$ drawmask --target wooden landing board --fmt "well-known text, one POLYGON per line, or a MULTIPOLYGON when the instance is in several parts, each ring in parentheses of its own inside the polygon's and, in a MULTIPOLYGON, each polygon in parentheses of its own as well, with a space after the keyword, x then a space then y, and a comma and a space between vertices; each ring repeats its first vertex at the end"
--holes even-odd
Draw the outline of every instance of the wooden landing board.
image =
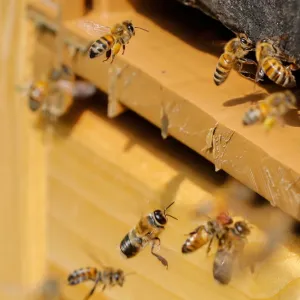
MULTIPOLYGON (((249 271, 237 272, 229 286, 225 287, 215 283, 212 277, 212 269, 213 255, 207 258, 204 249, 188 256, 183 256, 180 251, 186 233, 197 227, 198 221, 191 219, 189 213, 193 205, 207 200, 222 183, 223 179, 208 162, 174 140, 161 143, 158 130, 129 112, 112 121, 106 117, 106 108, 99 98, 98 109, 93 108, 83 112, 71 130, 70 126, 74 119, 72 115, 66 116, 57 128, 49 163, 50 208, 49 213, 50 242, 49 261, 65 273, 62 280, 66 280, 66 274, 79 267, 100 266, 89 257, 88 253, 94 254, 103 264, 121 268, 126 272, 136 272, 128 278, 122 288, 116 287, 108 290, 102 295, 99 289, 94 299, 122 299, 126 300, 139 299, 195 299, 200 296, 206 299, 223 300, 227 299, 236 300, 262 299, 267 300, 286 300, 299 298, 300 274, 298 242, 289 240, 289 245, 282 245, 269 261, 259 266, 252 276, 249 271), (136 257, 128 260, 120 256, 118 247, 121 240, 132 227, 141 215, 172 201, 177 201, 170 212, 180 220, 170 219, 167 229, 161 236, 162 246, 161 252, 169 261, 168 272, 151 254, 148 247, 136 257)), ((64 292, 67 296, 78 288, 78 299, 86 294, 91 284, 86 284, 84 290, 79 287, 65 287, 64 292)), ((258 247, 262 246, 257 234, 255 230, 249 241, 258 247)))
MULTIPOLYGON (((277 127, 267 135, 260 126, 245 129, 240 122, 246 109, 250 106, 249 101, 261 99, 266 91, 260 88, 259 93, 253 94, 254 85, 234 72, 230 76, 227 82, 222 87, 215 87, 212 77, 218 58, 209 52, 209 36, 203 39, 203 50, 196 48, 183 41, 184 34, 176 36, 164 29, 157 17, 154 22, 150 16, 141 15, 135 11, 129 12, 117 12, 109 14, 105 20, 100 20, 98 12, 81 19, 67 21, 63 24, 68 38, 87 46, 95 38, 88 35, 78 25, 78 21, 89 20, 110 25, 124 19, 131 19, 139 26, 149 29, 149 34, 139 30, 128 46, 124 56, 119 55, 112 67, 109 63, 103 63, 101 58, 93 60, 79 55, 72 64, 76 73, 91 81, 104 91, 109 91, 109 83, 116 78, 116 72, 126 67, 123 77, 119 78, 116 100, 133 110, 160 128, 162 111, 168 124, 168 133, 216 164, 216 170, 222 169, 265 197, 274 205, 278 206, 286 212, 299 219, 300 181, 300 163, 297 158, 300 144, 297 114, 294 110, 287 118, 287 125, 283 128, 277 127), (218 124, 214 133, 214 151, 204 151, 207 133, 218 124)), ((45 35, 40 39, 46 46, 53 49, 53 37, 45 35)), ((42 13, 46 16, 45 8, 41 9, 41 4, 31 4, 29 10, 42 13)), ((174 31, 180 32, 180 24, 169 25, 174 31)), ((70 63, 71 59, 65 52, 65 61, 70 63)), ((199 41, 201 45, 201 36, 198 32, 199 41)), ((186 40, 193 34, 189 33, 186 40)))

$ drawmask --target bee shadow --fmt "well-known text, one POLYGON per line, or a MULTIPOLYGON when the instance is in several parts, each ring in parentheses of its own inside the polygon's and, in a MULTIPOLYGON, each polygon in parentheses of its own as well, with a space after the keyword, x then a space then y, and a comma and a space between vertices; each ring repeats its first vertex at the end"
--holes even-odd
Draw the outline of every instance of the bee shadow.
POLYGON ((223 103, 223 106, 228 107, 230 107, 243 104, 249 102, 256 102, 260 100, 262 100, 269 94, 262 92, 257 92, 259 93, 254 93, 248 94, 244 96, 232 99, 229 100, 223 103))
POLYGON ((285 124, 286 124, 292 127, 300 127, 300 118, 299 109, 293 109, 289 111, 288 111, 284 117, 283 119, 284 119, 285 124))

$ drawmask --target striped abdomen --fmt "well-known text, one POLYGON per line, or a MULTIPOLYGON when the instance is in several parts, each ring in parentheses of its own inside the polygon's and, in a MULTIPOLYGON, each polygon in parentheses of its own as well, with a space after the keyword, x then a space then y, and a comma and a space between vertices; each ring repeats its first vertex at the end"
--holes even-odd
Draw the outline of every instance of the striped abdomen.
POLYGON ((142 240, 136 236, 135 232, 133 229, 131 232, 126 235, 123 239, 120 244, 120 249, 123 254, 128 258, 134 257, 141 249, 142 247, 142 240))
POLYGON ((115 42, 115 39, 113 35, 106 35, 102 37, 94 42, 91 46, 89 50, 89 56, 91 59, 102 55, 106 52, 110 50, 113 46, 115 42))
POLYGON ((86 267, 88 268, 84 268, 78 269, 72 272, 68 277, 68 284, 71 285, 76 285, 85 281, 90 280, 94 281, 96 280, 99 273, 97 269, 96 268, 86 267))
POLYGON ((214 81, 217 86, 223 83, 227 78, 230 72, 233 67, 235 60, 235 56, 232 54, 228 52, 226 52, 221 55, 217 64, 216 69, 214 75, 214 81))
POLYGON ((200 248, 208 242, 209 238, 210 235, 207 233, 203 225, 202 227, 200 228, 190 235, 188 239, 185 242, 182 247, 182 253, 190 253, 200 248))
POLYGON ((277 84, 284 87, 292 87, 296 86, 296 83, 295 78, 291 72, 291 70, 284 66, 282 64, 278 59, 270 57, 266 57, 263 61, 261 65, 261 67, 268 78, 277 84))

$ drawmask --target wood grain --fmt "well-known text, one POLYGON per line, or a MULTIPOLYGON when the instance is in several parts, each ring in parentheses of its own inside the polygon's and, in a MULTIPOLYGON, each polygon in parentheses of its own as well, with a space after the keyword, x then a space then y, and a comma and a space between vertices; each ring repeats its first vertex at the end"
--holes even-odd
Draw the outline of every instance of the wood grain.
MULTIPOLYGON (((136 11, 119 11, 108 13, 105 18, 100 16, 100 11, 94 11, 80 20, 89 20, 101 24, 110 25, 125 19, 132 19, 136 25, 148 29, 150 33, 139 31, 128 46, 124 55, 119 55, 112 66, 108 63, 104 64, 101 59, 92 60, 85 56, 78 55, 72 64, 76 73, 93 83, 103 91, 110 92, 109 84, 118 74, 111 69, 119 70, 126 67, 124 74, 118 79, 119 85, 115 92, 115 101, 134 111, 158 127, 162 125, 162 109, 168 122, 168 134, 176 138, 215 164, 216 171, 222 169, 269 200, 273 206, 277 206, 287 213, 299 219, 300 175, 300 165, 297 159, 299 144, 299 122, 294 110, 287 118, 287 125, 283 129, 278 126, 267 135, 260 125, 247 128, 242 125, 243 115, 250 105, 249 101, 262 100, 268 92, 262 88, 255 92, 253 83, 232 72, 224 85, 216 88, 212 78, 217 62, 218 56, 222 49, 214 46, 216 32, 210 28, 189 29, 182 23, 172 18, 172 13, 167 17, 163 12, 155 11, 155 6, 150 9, 140 1, 133 1, 136 11), (207 133, 216 125, 213 151, 205 151, 207 133), (196 42, 194 36, 200 37, 196 42)), ((78 24, 78 20, 72 20, 64 23, 68 38, 85 45, 98 38, 98 33, 89 36, 78 24)), ((49 49, 53 43, 53 37, 45 35, 40 39, 49 49)), ((70 62, 70 55, 65 51, 65 61, 70 62)), ((36 6, 33 2, 30 10, 34 11, 36 6)))
MULTIPOLYGON (((119 119, 109 120, 106 116, 106 108, 99 98, 98 109, 91 108, 82 113, 75 126, 69 131, 72 115, 67 116, 57 129, 53 150, 50 157, 51 165, 49 179, 51 188, 50 197, 50 212, 51 242, 50 261, 64 271, 87 266, 99 266, 89 257, 90 252, 106 265, 123 268, 125 272, 135 271, 136 275, 129 276, 122 288, 109 289, 103 293, 109 299, 172 299, 194 299, 200 295, 208 299, 289 299, 290 295, 299 296, 296 288, 300 271, 297 263, 299 256, 297 241, 293 241, 294 251, 290 246, 282 245, 272 257, 260 265, 252 276, 248 269, 241 272, 235 269, 235 275, 229 286, 223 287, 214 282, 212 275, 212 267, 213 255, 206 259, 205 248, 189 256, 183 256, 180 251, 186 233, 196 227, 198 220, 192 220, 189 213, 194 205, 209 198, 222 183, 224 178, 217 178, 212 165, 206 162, 194 153, 173 140, 161 141, 156 129, 129 113, 124 113, 119 119), (121 257, 118 247, 121 240, 126 233, 142 215, 171 201, 172 198, 177 201, 171 212, 179 221, 170 219, 167 229, 162 235, 162 247, 161 252, 169 261, 169 271, 164 269, 147 248, 136 257, 128 260, 121 257)), ((259 232, 254 230, 249 241, 253 247, 260 247, 259 232)), ((66 296, 70 290, 78 287, 65 287, 66 296)), ((100 290, 96 295, 101 297, 100 290)))
POLYGON ((33 117, 28 113, 26 100, 16 90, 17 85, 22 85, 26 79, 32 77, 33 67, 30 61, 35 41, 33 27, 25 18, 25 1, 1 1, 3 15, 2 22, 1 72, 0 131, 2 142, 0 159, 1 169, 1 191, 2 195, 1 206, 1 260, 0 283, 0 299, 25 299, 26 295, 30 292, 42 281, 46 271, 46 149, 41 138, 41 133, 33 129, 33 117))

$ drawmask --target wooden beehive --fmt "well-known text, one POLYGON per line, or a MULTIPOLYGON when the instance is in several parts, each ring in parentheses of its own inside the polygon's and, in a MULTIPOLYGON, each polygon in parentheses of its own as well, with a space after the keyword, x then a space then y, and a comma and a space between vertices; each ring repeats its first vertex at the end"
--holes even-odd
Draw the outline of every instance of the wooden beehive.
MULTIPOLYGON (((36 116, 29 113, 26 104, 14 90, 14 86, 26 77, 39 75, 55 61, 55 34, 36 35, 33 24, 25 19, 27 12, 33 20, 41 17, 55 28, 56 9, 47 2, 37 1, 19 1, 11 24, 15 37, 4 50, 10 49, 14 55, 1 62, 8 73, 4 82, 1 136, 5 145, 2 154, 4 198, 11 202, 2 209, 3 247, 0 299, 28 299, 27 294, 42 282, 47 272, 54 273, 63 284, 65 299, 82 299, 91 286, 68 287, 64 284, 68 273, 77 268, 96 264, 87 253, 91 252, 104 263, 137 274, 129 276, 123 288, 108 289, 103 293, 97 291, 93 299, 193 299, 200 296, 210 299, 296 299, 299 295, 299 275, 297 241, 282 245, 276 254, 253 275, 248 272, 238 273, 228 287, 217 285, 212 278, 212 257, 207 258, 204 250, 185 258, 180 252, 185 234, 195 227, 196 223, 188 218, 188 205, 210 196, 223 182, 223 176, 215 173, 215 169, 223 169, 292 215, 298 217, 299 166, 296 160, 298 128, 290 126, 277 130, 266 139, 260 128, 243 129, 240 125, 240 118, 247 105, 246 101, 258 97, 252 94, 253 84, 235 74, 231 75, 226 86, 216 89, 211 79, 217 57, 210 53, 208 44, 202 49, 191 46, 185 32, 175 35, 179 24, 165 24, 153 13, 143 13, 143 1, 94 1, 93 9, 87 13, 84 0, 77 0, 70 6, 68 1, 61 1, 64 19, 62 27, 69 41, 81 46, 87 45, 91 39, 76 25, 79 18, 112 24, 121 19, 134 19, 137 25, 149 29, 149 34, 139 32, 129 45, 124 56, 119 55, 113 66, 89 59, 79 54, 73 61, 65 48, 64 61, 72 65, 75 73, 92 82, 105 92, 110 92, 118 70, 124 68, 124 77, 118 78, 117 97, 110 97, 107 104, 104 94, 86 103, 75 103, 74 108, 57 124, 53 133, 39 127, 36 116), (180 221, 170 220, 170 226, 162 237, 162 253, 169 259, 170 269, 165 270, 146 249, 134 259, 124 260, 117 249, 121 240, 143 213, 147 213, 161 204, 176 200, 176 205, 172 212, 180 221), (159 130, 126 109, 134 111, 160 128, 162 115, 167 115, 169 134, 213 162, 215 167, 197 154, 174 140, 162 140, 159 130), (217 148, 212 152, 203 151, 207 134, 214 125, 217 148), (279 143, 286 146, 284 156, 278 147, 279 143), (6 243, 9 235, 12 243, 6 243), (25 45, 30 45, 24 54, 25 45)), ((8 22, 11 7, 8 1, 5 10, 8 22)), ((5 33, 9 32, 9 27, 4 27, 5 33)))

